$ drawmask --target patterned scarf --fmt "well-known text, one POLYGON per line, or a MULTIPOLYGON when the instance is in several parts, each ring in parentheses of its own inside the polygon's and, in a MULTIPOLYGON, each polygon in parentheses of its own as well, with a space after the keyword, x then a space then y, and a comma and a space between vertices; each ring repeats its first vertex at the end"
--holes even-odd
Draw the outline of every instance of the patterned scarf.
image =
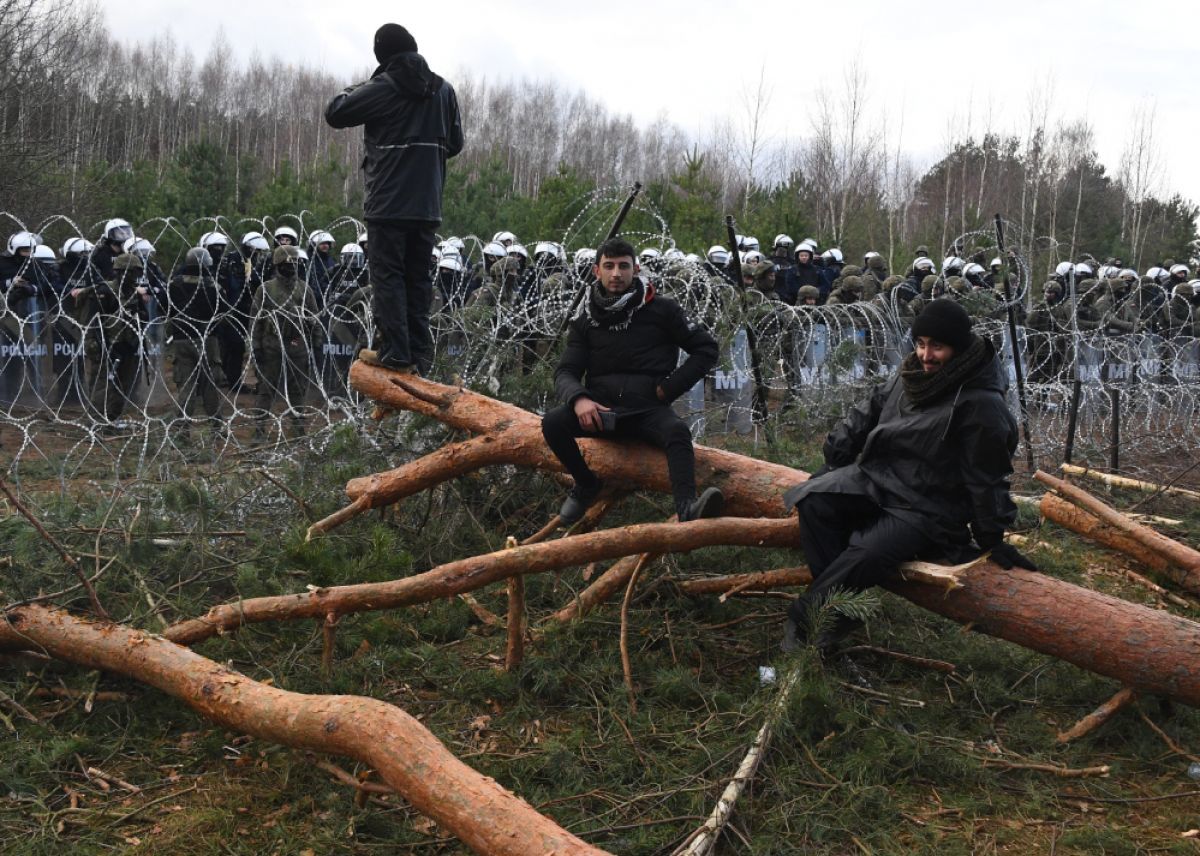
POLYGON ((617 330, 628 328, 635 312, 653 300, 654 292, 653 286, 636 277, 630 290, 618 295, 609 295, 600 283, 593 284, 589 291, 589 299, 584 303, 583 312, 591 326, 617 330))

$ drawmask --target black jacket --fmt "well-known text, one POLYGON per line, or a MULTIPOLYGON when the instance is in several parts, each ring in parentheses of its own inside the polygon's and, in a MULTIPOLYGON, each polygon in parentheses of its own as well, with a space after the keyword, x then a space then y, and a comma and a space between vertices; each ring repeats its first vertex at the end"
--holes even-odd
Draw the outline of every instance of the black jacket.
POLYGON ((168 288, 168 308, 172 337, 201 341, 216 332, 216 323, 229 307, 224 289, 209 271, 202 271, 195 265, 184 265, 172 276, 168 288))
POLYGON ((463 146, 463 132, 454 87, 431 71, 423 58, 417 53, 403 53, 379 68, 369 82, 350 87, 332 99, 325 111, 326 122, 337 129, 364 125, 365 155, 363 161, 366 188, 365 219, 406 220, 440 223, 442 217, 441 202, 447 159, 458 154, 463 146))
POLYGON ((688 318, 677 302, 651 293, 647 302, 632 315, 629 325, 622 330, 593 326, 587 316, 576 317, 570 324, 566 346, 555 372, 555 389, 561 400, 568 404, 585 395, 624 414, 645 412, 665 404, 657 398, 656 387, 661 385, 668 403, 676 399, 704 377, 717 364, 718 344, 709 332, 688 318), (678 358, 680 348, 689 355, 680 366, 678 358))
POLYGON ((1016 518, 1016 508, 1009 494, 1009 480, 1018 439, 1017 425, 1006 404, 1007 375, 994 357, 956 390, 919 409, 910 402, 898 372, 861 403, 828 436, 823 448, 826 463, 835 469, 787 491, 784 502, 790 507, 809 493, 842 493, 868 496, 889 513, 930 533, 946 550, 946 557, 959 562, 971 556, 968 525, 978 544, 991 547, 1016 518))

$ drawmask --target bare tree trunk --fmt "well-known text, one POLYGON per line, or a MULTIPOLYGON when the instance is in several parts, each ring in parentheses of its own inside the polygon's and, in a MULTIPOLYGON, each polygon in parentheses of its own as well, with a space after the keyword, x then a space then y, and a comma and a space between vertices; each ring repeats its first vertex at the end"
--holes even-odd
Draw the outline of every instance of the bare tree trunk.
POLYGON ((284 745, 354 758, 376 769, 382 778, 417 809, 480 854, 600 854, 604 852, 573 836, 494 781, 465 765, 419 722, 399 708, 379 700, 354 696, 317 696, 290 692, 259 683, 163 638, 120 625, 90 623, 48 606, 28 605, 8 610, 6 623, 0 623, 0 645, 36 646, 54 657, 92 669, 115 672, 149 684, 185 702, 205 718, 232 729, 284 745))

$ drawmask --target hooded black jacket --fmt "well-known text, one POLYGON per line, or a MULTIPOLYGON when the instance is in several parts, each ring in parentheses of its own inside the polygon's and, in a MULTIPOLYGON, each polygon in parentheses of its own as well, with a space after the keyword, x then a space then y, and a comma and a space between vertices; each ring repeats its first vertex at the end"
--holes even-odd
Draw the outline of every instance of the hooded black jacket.
POLYGON ((827 464, 835 469, 789 490, 783 499, 789 508, 809 493, 842 493, 868 496, 887 512, 931 534, 952 561, 963 561, 971 556, 969 533, 982 546, 993 546, 1016 518, 1016 507, 1009 494, 1009 480, 1018 439, 1017 425, 1005 402, 1007 378, 989 342, 992 358, 960 387, 920 409, 910 402, 898 372, 851 412, 827 437, 823 451, 827 464))
POLYGON ((646 412, 674 401, 706 375, 716 364, 719 354, 717 342, 708 331, 688 318, 679 304, 648 289, 649 295, 644 305, 633 314, 627 327, 615 329, 592 325, 586 315, 580 315, 571 321, 566 346, 555 373, 555 389, 561 400, 568 405, 584 395, 621 413, 646 412), (690 356, 680 365, 677 360, 680 348, 690 356), (663 388, 667 402, 657 399, 656 386, 663 388))
POLYGON ((365 216, 367 220, 404 220, 440 223, 442 217, 441 202, 447 159, 458 154, 463 146, 463 133, 456 94, 452 86, 430 70, 420 53, 410 52, 397 55, 385 66, 380 66, 369 81, 349 88, 332 99, 325 111, 326 121, 335 129, 364 125, 365 216))

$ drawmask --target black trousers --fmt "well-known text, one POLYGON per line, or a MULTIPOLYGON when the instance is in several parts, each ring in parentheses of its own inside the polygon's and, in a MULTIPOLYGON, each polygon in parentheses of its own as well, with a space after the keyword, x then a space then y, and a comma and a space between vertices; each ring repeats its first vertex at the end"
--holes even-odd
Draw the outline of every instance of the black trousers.
POLYGON ((432 297, 431 257, 436 238, 433 223, 371 220, 367 222, 373 290, 373 309, 380 356, 385 364, 414 366, 426 373, 433 362, 434 348, 429 319, 432 297))
POLYGON ((807 622, 809 609, 823 602, 834 589, 862 591, 876 585, 900 564, 931 552, 937 542, 927 533, 887 513, 868 497, 854 494, 812 493, 805 496, 797 505, 802 544, 814 579, 805 594, 792 603, 789 616, 802 626, 807 622))
POLYGON ((594 484, 597 478, 587 465, 574 438, 582 437, 599 437, 640 440, 664 450, 666 454, 670 481, 676 506, 692 501, 696 495, 694 452, 690 428, 670 407, 663 405, 646 412, 619 416, 614 432, 602 434, 583 430, 571 405, 563 405, 546 413, 542 420, 542 433, 549 447, 575 480, 576 484, 585 486, 594 484))

